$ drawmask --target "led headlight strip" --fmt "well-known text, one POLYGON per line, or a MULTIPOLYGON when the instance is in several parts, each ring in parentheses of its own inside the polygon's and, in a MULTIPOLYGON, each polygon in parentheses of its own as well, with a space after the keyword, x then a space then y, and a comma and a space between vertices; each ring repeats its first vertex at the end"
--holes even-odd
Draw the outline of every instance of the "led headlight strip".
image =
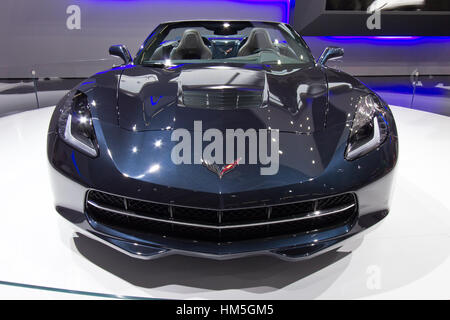
POLYGON ((87 100, 87 98, 83 92, 77 92, 74 94, 69 94, 61 110, 61 114, 59 120, 59 136, 67 143, 78 150, 92 157, 96 157, 98 154, 97 141, 96 143, 95 132, 92 123, 92 119, 87 100))
POLYGON ((65 141, 69 144, 78 149, 81 151, 83 151, 89 155, 93 157, 97 156, 97 151, 95 148, 91 147, 77 139, 72 135, 72 126, 71 128, 72 120, 72 115, 70 114, 69 113, 66 123, 64 135, 65 141))
POLYGON ((385 118, 385 111, 370 94, 361 98, 357 105, 357 107, 348 140, 348 143, 345 155, 347 160, 354 160, 366 154, 380 146, 385 140, 388 134, 388 127, 385 118))

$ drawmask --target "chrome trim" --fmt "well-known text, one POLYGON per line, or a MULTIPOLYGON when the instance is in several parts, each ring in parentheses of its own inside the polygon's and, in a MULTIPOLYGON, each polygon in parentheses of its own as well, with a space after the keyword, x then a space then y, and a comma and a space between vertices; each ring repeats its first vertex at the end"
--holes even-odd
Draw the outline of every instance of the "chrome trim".
POLYGON ((65 141, 74 147, 78 149, 80 149, 85 152, 89 155, 94 157, 98 155, 97 150, 86 145, 74 137, 71 132, 71 127, 72 115, 70 114, 69 113, 66 123, 64 135, 65 141))
POLYGON ((318 210, 310 213, 304 216, 270 221, 266 221, 251 223, 244 224, 226 225, 221 226, 205 224, 201 224, 185 222, 173 220, 160 219, 158 218, 143 216, 131 211, 125 211, 116 209, 109 206, 100 205, 95 202, 91 200, 88 200, 87 203, 92 206, 98 209, 137 218, 166 223, 180 225, 196 227, 210 229, 218 229, 216 230, 229 229, 251 227, 265 225, 277 224, 282 223, 298 221, 308 219, 325 216, 341 212, 355 207, 355 203, 346 206, 342 206, 329 210, 318 210))
POLYGON ((374 133, 373 136, 370 141, 367 142, 354 150, 349 151, 347 154, 347 159, 351 160, 355 159, 361 155, 367 153, 369 149, 370 150, 374 148, 378 145, 379 145, 381 141, 381 137, 378 119, 376 115, 373 120, 374 133))
MULTIPOLYGON (((220 210, 224 212, 244 209, 254 209, 272 207, 288 205, 301 203, 313 201, 317 201, 346 194, 351 194, 356 204, 357 198, 355 193, 350 191, 336 194, 329 195, 311 199, 296 201, 291 201, 283 203, 265 204, 263 203, 269 200, 260 201, 264 204, 250 206, 236 207, 224 208, 220 209, 220 210)), ((85 205, 87 204, 87 200, 90 192, 94 191, 99 192, 118 197, 124 197, 128 200, 133 200, 140 201, 153 204, 168 205, 166 206, 187 208, 193 209, 204 210, 218 211, 219 209, 215 208, 211 207, 200 207, 196 206, 182 205, 177 203, 173 204, 169 204, 165 202, 161 202, 150 200, 143 200, 143 199, 126 196, 120 194, 108 192, 98 189, 91 188, 87 189, 85 205)))

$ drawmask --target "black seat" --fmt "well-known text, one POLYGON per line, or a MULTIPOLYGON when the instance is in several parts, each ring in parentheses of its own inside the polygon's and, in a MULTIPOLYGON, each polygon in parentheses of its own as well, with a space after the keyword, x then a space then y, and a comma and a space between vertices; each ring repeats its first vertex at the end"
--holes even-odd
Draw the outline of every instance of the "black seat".
POLYGON ((250 33, 246 42, 238 51, 238 56, 243 56, 250 55, 254 53, 258 50, 264 50, 269 49, 276 50, 276 48, 271 41, 269 33, 265 29, 259 28, 254 28, 250 33))
POLYGON ((173 49, 170 55, 171 60, 196 59, 211 59, 212 55, 211 51, 204 43, 202 38, 200 34, 197 30, 193 29, 189 29, 184 32, 179 44, 176 48, 173 49))

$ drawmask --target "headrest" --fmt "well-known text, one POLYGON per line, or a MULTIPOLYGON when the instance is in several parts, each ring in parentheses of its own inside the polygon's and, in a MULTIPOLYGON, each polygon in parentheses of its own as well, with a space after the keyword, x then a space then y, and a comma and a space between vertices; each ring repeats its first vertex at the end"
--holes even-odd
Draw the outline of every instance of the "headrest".
POLYGON ((174 60, 181 59, 210 59, 212 56, 211 52, 208 47, 204 44, 203 40, 200 34, 196 29, 192 29, 185 30, 178 46, 172 50, 170 58, 174 60))
POLYGON ((266 29, 260 28, 254 28, 250 33, 246 42, 238 52, 238 56, 242 56, 252 54, 255 50, 262 49, 275 49, 275 48, 270 38, 270 36, 266 29))

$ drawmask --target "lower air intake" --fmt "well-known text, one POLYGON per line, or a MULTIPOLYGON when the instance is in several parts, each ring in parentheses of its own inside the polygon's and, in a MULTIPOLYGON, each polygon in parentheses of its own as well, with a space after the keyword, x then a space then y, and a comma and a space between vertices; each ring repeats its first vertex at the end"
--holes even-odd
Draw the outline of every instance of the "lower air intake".
POLYGON ((162 204, 127 198, 90 189, 87 194, 86 211, 89 218, 99 223, 126 233, 131 232, 148 233, 177 238, 202 241, 208 241, 217 243, 291 235, 339 227, 354 222, 357 215, 357 208, 356 195, 348 193, 314 200, 285 204, 253 208, 230 209, 222 210, 194 208, 162 204))

